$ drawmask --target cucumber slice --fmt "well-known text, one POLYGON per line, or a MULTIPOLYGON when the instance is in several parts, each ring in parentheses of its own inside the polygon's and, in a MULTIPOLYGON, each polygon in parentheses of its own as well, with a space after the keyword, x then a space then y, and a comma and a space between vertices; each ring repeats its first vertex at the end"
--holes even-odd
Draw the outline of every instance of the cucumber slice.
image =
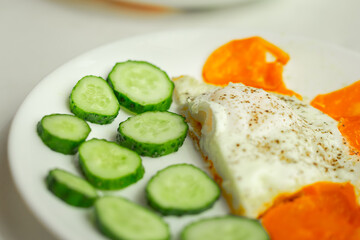
POLYGON ((127 109, 135 113, 140 113, 148 111, 164 111, 168 110, 172 102, 172 95, 174 87, 174 83, 170 79, 166 73, 156 66, 150 63, 143 61, 127 61, 118 63, 115 65, 109 75, 107 80, 109 84, 114 90, 120 104, 127 109))
POLYGON ((136 182, 144 176, 144 170, 140 156, 135 152, 121 146, 113 142, 99 139, 92 139, 80 145, 79 150, 79 160, 81 169, 88 180, 92 185, 100 189, 109 190, 120 189, 136 182))
POLYGON ((165 240, 170 239, 170 234, 168 226, 162 218, 149 210, 141 206, 131 202, 123 198, 106 196, 97 200, 95 204, 95 217, 97 225, 102 233, 112 239, 125 240, 165 240))
POLYGON ((181 240, 198 240, 202 239, 211 240, 220 240, 218 239, 227 240, 268 240, 270 239, 268 235, 258 220, 246 218, 238 216, 225 216, 221 217, 217 217, 205 219, 195 222, 190 224, 184 228, 181 234, 181 240))
POLYGON ((177 114, 169 112, 146 112, 129 118, 120 124, 118 130, 117 140, 119 144, 135 151, 139 154, 144 156, 157 157, 169 154, 178 150, 183 143, 187 135, 188 127, 183 117, 177 114))
POLYGON ((37 133, 44 143, 46 145, 51 149, 57 152, 65 154, 75 154, 79 145, 87 138, 91 130, 88 124, 83 120, 75 116, 66 114, 50 114, 52 115, 47 115, 42 118, 37 125, 37 133))
POLYGON ((73 206, 82 207, 86 208, 92 206, 95 201, 97 197, 97 193, 94 187, 87 182, 87 181, 68 172, 60 169, 52 169, 48 174, 46 180, 47 185, 48 189, 52 192, 58 197, 67 203, 73 206))
POLYGON ((115 119, 118 114, 120 106, 113 91, 104 79, 100 77, 92 76, 86 76, 80 79, 73 89, 70 96, 70 108, 73 113, 79 117, 90 122, 98 124, 106 124, 110 123, 115 119))
POLYGON ((204 172, 195 166, 188 164, 176 164, 168 167, 160 171, 154 176, 151 178, 146 187, 146 196, 151 207, 165 215, 174 215, 193 214, 198 213, 210 208, 220 196, 220 190, 217 184, 204 172))

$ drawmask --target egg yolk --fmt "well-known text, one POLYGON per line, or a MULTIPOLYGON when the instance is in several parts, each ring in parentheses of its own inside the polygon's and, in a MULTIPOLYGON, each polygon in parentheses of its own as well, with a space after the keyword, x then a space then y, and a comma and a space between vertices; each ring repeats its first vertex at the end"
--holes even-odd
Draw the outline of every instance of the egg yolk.
POLYGON ((358 81, 346 87, 330 93, 317 95, 311 102, 311 105, 316 108, 338 121, 339 121, 338 128, 341 133, 346 140, 346 141, 350 146, 353 149, 352 154, 360 152, 360 81, 358 81))
POLYGON ((265 228, 268 232, 272 240, 356 240, 360 239, 360 208, 357 204, 354 188, 350 183, 342 183, 320 182, 305 187, 293 196, 288 198, 280 203, 276 204, 266 212, 262 217, 262 222, 265 228))
POLYGON ((276 46, 262 38, 257 36, 244 39, 236 40, 231 41, 215 50, 207 59, 203 67, 203 78, 205 82, 216 85, 226 85, 231 82, 236 83, 242 83, 248 86, 259 88, 269 91, 275 92, 286 95, 294 95, 300 99, 302 99, 300 95, 291 90, 287 89, 285 84, 282 78, 283 66, 288 62, 290 58, 288 54, 276 46), (269 53, 275 60, 273 61, 267 61, 269 53))

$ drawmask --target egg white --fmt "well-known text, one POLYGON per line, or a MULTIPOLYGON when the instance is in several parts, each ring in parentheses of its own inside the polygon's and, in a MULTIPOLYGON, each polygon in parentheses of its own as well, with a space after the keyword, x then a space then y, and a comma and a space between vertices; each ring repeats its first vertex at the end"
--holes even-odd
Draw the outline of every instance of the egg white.
POLYGON ((222 179, 222 187, 226 194, 232 197, 231 205, 232 209, 241 209, 243 215, 250 217, 257 217, 272 205, 278 195, 294 193, 303 187, 320 181, 343 182, 351 182, 358 192, 360 185, 359 175, 360 171, 359 157, 348 154, 349 150, 337 127, 337 122, 325 114, 305 103, 293 97, 269 93, 263 90, 245 86, 241 84, 230 84, 225 87, 216 87, 198 81, 188 76, 183 76, 175 81, 175 96, 190 124, 191 134, 199 144, 202 154, 213 163, 217 173, 222 179))

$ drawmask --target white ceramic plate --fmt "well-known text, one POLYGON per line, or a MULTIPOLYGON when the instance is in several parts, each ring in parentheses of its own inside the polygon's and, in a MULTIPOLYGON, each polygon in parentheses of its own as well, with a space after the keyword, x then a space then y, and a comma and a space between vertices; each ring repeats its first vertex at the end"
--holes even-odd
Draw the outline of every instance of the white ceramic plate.
POLYGON ((133 3, 150 5, 176 8, 189 9, 201 9, 206 8, 223 7, 227 6, 246 2, 254 1, 256 0, 116 0, 114 1, 122 2, 126 2, 133 3))
MULTIPOLYGON (((89 52, 65 64, 49 75, 30 93, 18 111, 13 121, 9 138, 8 150, 11 169, 17 186, 22 196, 41 222, 62 239, 85 239, 89 240, 105 238, 97 231, 93 223, 92 211, 75 208, 67 205, 51 194, 46 188, 44 179, 49 170, 56 167, 65 169, 75 173, 80 174, 73 157, 54 152, 47 148, 41 141, 36 133, 36 124, 45 115, 53 113, 70 113, 68 105, 68 97, 72 88, 80 78, 89 74, 101 76, 105 78, 116 62, 130 59, 149 61, 165 70, 172 77, 184 74, 188 74, 200 78, 202 65, 209 54, 217 47, 233 39, 259 35, 274 43, 290 54, 291 60, 285 68, 284 76, 288 87, 310 98, 321 92, 326 92, 336 89, 360 79, 360 55, 335 46, 301 38, 254 32, 244 32, 237 30, 204 30, 194 29, 159 33, 122 40, 99 48, 89 52)), ((150 177, 157 171, 171 164, 186 162, 194 164, 205 169, 205 165, 193 146, 188 138, 178 152, 164 157, 154 159, 143 157, 146 173, 144 178, 137 183, 123 190, 110 193, 124 196, 138 203, 145 205, 144 188, 150 177)), ((200 218, 229 213, 224 200, 220 199, 213 208, 199 215, 180 217, 165 217, 170 226, 175 240, 183 226, 192 221, 200 218)), ((121 110, 119 115, 112 124, 104 126, 91 124, 92 131, 89 137, 105 138, 114 141, 118 124, 129 116, 121 110)), ((174 104, 171 110, 176 110, 174 104)))

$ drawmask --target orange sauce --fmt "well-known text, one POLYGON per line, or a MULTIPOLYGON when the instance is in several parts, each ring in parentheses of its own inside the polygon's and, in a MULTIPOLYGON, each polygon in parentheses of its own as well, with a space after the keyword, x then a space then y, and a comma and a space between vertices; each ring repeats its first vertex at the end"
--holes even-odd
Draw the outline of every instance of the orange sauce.
POLYGON ((302 99, 300 95, 291 90, 287 89, 282 77, 283 70, 283 66, 288 62, 290 58, 288 54, 273 44, 258 36, 244 39, 236 40, 231 41, 215 50, 207 59, 203 67, 203 72, 202 72, 204 81, 211 84, 223 86, 231 82, 236 83, 242 83, 248 86, 259 88, 269 91, 275 92, 286 95, 294 95, 300 99, 302 99), (276 59, 273 61, 267 61, 267 57, 268 53, 276 59))
POLYGON ((348 86, 330 93, 322 94, 317 95, 311 102, 311 105, 316 108, 330 116, 336 120, 340 120, 341 117, 360 117, 360 81, 358 81, 348 86))
POLYGON ((342 183, 320 182, 305 187, 295 194, 295 197, 284 200, 280 203, 276 204, 263 214, 262 219, 262 223, 270 235, 272 240, 360 240, 360 207, 357 203, 354 188, 350 183, 342 183))
POLYGON ((360 117, 347 117, 343 118, 340 118, 340 120, 338 124, 338 128, 342 135, 346 140, 346 141, 350 146, 351 151, 350 154, 359 154, 360 150, 360 117))
POLYGON ((338 121, 339 121, 338 128, 348 144, 353 148, 352 154, 356 153, 360 151, 360 81, 358 81, 348 86, 333 92, 318 95, 311 101, 311 105, 316 108, 338 121))

